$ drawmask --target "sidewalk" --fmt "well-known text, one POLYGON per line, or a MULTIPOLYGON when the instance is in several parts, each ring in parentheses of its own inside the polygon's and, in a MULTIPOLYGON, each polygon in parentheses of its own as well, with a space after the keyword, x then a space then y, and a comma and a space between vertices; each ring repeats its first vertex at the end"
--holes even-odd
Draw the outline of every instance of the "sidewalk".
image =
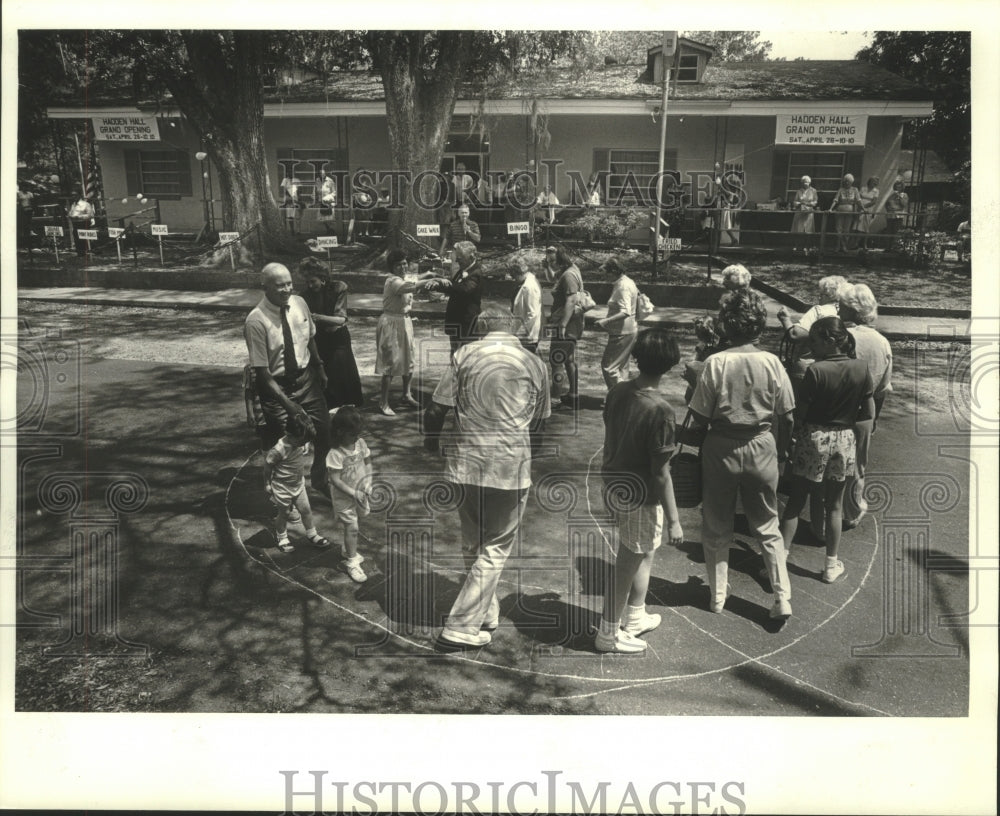
MULTIPOLYGON (((107 306, 170 308, 248 313, 262 297, 262 291, 257 289, 228 289, 212 292, 159 289, 120 289, 89 287, 57 287, 45 288, 19 287, 18 299, 45 302, 60 302, 107 306)), ((949 341, 970 342, 970 320, 936 317, 882 316, 877 322, 878 330, 889 339, 920 339, 944 342, 949 341)), ((704 310, 681 308, 659 307, 642 324, 690 329, 693 319, 706 314, 704 310)), ((382 311, 381 295, 359 293, 350 295, 349 313, 358 316, 379 316, 382 311)), ((413 305, 412 316, 422 318, 437 318, 444 314, 445 301, 429 301, 417 299, 413 305)), ((765 296, 769 317, 769 326, 776 327, 776 314, 781 305, 765 296)), ((605 316, 607 307, 600 305, 586 314, 588 323, 605 316)), ((551 306, 551 292, 543 288, 543 305, 551 306)), ((798 314, 790 310, 793 318, 798 314)))

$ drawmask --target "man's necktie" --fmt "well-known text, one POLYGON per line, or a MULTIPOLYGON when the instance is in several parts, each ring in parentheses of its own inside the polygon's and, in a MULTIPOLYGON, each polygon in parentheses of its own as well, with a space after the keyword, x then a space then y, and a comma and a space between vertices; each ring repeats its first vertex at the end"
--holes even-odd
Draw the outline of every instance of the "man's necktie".
POLYGON ((284 306, 281 310, 281 317, 283 340, 283 356, 285 372, 285 377, 293 377, 297 375, 298 371, 298 364, 296 358, 293 338, 290 325, 288 319, 289 306, 284 306))

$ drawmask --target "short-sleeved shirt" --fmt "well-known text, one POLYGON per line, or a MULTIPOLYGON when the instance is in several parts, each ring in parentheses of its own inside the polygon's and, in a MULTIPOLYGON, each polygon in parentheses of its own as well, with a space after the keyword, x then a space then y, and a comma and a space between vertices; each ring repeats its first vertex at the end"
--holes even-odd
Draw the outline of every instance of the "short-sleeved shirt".
POLYGON ((771 427, 774 417, 783 416, 794 409, 795 402, 790 381, 778 357, 771 353, 752 348, 738 347, 720 351, 708 357, 690 402, 690 408, 710 420, 713 426, 726 425, 741 427, 755 427, 759 430, 771 427))
POLYGON ((286 434, 266 453, 265 460, 272 467, 270 483, 273 491, 278 499, 292 497, 299 492, 306 472, 310 469, 314 452, 312 444, 307 442, 299 446, 295 445, 286 434))
POLYGON ((531 452, 530 434, 551 412, 547 368, 539 357, 525 350, 515 336, 502 332, 492 332, 482 339, 463 346, 456 351, 432 397, 434 402, 454 409, 457 429, 454 438, 442 437, 442 449, 446 458, 445 477, 452 482, 517 491, 530 486, 531 452))
POLYGON ((891 382, 892 370, 892 350, 889 341, 878 331, 868 326, 858 325, 847 328, 855 339, 857 359, 863 360, 867 363, 873 384, 873 392, 876 399, 893 390, 891 382))
POLYGON ((617 334, 633 334, 637 332, 637 326, 635 318, 637 301, 639 292, 634 282, 626 275, 622 275, 616 280, 608 301, 607 316, 611 317, 616 314, 625 314, 629 316, 623 321, 617 321, 610 326, 610 330, 617 334))
MULTIPOLYGON (((577 266, 571 264, 561 274, 552 287, 552 308, 550 316, 550 323, 557 325, 561 323, 568 296, 584 291, 582 276, 577 266)), ((584 325, 584 319, 583 314, 575 310, 567 325, 566 336, 577 338, 582 336, 584 325)))
MULTIPOLYGON (((676 447, 675 432, 675 414, 668 402, 654 390, 638 387, 635 380, 615 384, 607 394, 604 412, 605 433, 602 472, 606 485, 633 476, 641 480, 642 491, 635 494, 636 504, 655 504, 659 501, 653 481, 653 468, 655 459, 671 455, 676 447)), ((626 489, 628 495, 633 491, 626 489)))
POLYGON ((826 303, 814 305, 802 315, 798 322, 798 326, 802 329, 808 332, 812 325, 821 318, 837 316, 839 312, 837 304, 826 303))
POLYGON ((515 295, 512 305, 512 313, 522 321, 524 339, 530 342, 538 341, 540 336, 542 311, 541 288, 534 274, 529 271, 525 276, 523 283, 515 295))
POLYGON ((852 427, 856 422, 864 401, 873 394, 872 378, 867 363, 860 359, 851 359, 841 353, 815 362, 807 370, 804 376, 799 395, 802 404, 807 406, 804 418, 804 423, 840 427, 852 427))
POLYGON ((340 446, 331 448, 326 457, 326 465, 327 471, 339 472, 338 476, 347 486, 356 487, 366 474, 365 461, 371 454, 369 449, 364 439, 359 437, 353 445, 349 447, 340 446))
MULTIPOLYGON (((244 332, 251 368, 266 367, 273 377, 284 376, 284 342, 280 308, 268 300, 265 296, 246 318, 244 332)), ((300 369, 306 367, 310 360, 308 345, 316 330, 310 311, 305 301, 297 295, 292 295, 289 301, 288 320, 294 343, 296 361, 300 369)))
POLYGON ((413 295, 409 292, 403 293, 398 292, 406 282, 403 278, 396 275, 390 275, 385 282, 382 301, 383 313, 400 315, 409 313, 412 308, 413 295))

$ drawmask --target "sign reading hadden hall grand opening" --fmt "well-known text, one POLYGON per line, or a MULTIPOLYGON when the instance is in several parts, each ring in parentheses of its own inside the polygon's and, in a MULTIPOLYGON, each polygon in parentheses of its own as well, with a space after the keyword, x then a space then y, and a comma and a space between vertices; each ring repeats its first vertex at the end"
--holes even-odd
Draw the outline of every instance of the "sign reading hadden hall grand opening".
POLYGON ((110 116, 92 117, 94 132, 97 140, 112 141, 159 141, 158 124, 155 116, 129 115, 121 116, 110 116))
POLYGON ((800 114, 776 114, 776 124, 775 145, 810 145, 848 147, 846 146, 864 146, 866 136, 868 116, 839 113, 804 113, 800 114))

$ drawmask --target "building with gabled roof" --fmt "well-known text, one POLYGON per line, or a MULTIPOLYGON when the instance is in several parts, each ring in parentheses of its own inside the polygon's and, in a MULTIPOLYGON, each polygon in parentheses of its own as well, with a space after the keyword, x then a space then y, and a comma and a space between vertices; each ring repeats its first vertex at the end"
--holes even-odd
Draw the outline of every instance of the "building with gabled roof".
MULTIPOLYGON (((670 68, 665 168, 676 173, 696 204, 705 202, 712 179, 721 169, 741 175, 749 206, 779 207, 792 196, 802 175, 810 175, 824 207, 844 174, 851 171, 860 187, 868 177, 879 177, 884 195, 903 169, 899 156, 904 122, 933 113, 931 92, 882 68, 859 61, 808 61, 712 62, 712 48, 682 37, 672 58, 664 62, 658 46, 648 50, 646 66, 612 64, 586 71, 554 67, 492 89, 485 97, 468 87, 458 100, 441 171, 450 174, 460 162, 469 174, 487 175, 533 167, 539 172, 538 187, 549 185, 562 203, 581 201, 583 183, 596 173, 603 203, 639 203, 653 182, 659 159, 662 76, 670 68)), ((348 175, 361 168, 378 171, 391 168, 382 80, 372 71, 339 71, 322 78, 302 73, 292 82, 275 82, 265 92, 264 133, 276 199, 283 177, 290 172, 300 183, 299 197, 307 203, 316 200, 315 177, 321 165, 348 175)), ((204 222, 202 174, 209 171, 196 160, 199 138, 176 109, 92 93, 86 102, 50 106, 47 113, 53 121, 91 119, 99 148, 108 217, 113 220, 132 207, 120 201, 141 192, 160 201, 162 219, 174 231, 197 230, 204 222)), ((304 214, 302 232, 321 231, 315 213, 304 214)), ((340 202, 350 199, 341 189, 340 202)))

